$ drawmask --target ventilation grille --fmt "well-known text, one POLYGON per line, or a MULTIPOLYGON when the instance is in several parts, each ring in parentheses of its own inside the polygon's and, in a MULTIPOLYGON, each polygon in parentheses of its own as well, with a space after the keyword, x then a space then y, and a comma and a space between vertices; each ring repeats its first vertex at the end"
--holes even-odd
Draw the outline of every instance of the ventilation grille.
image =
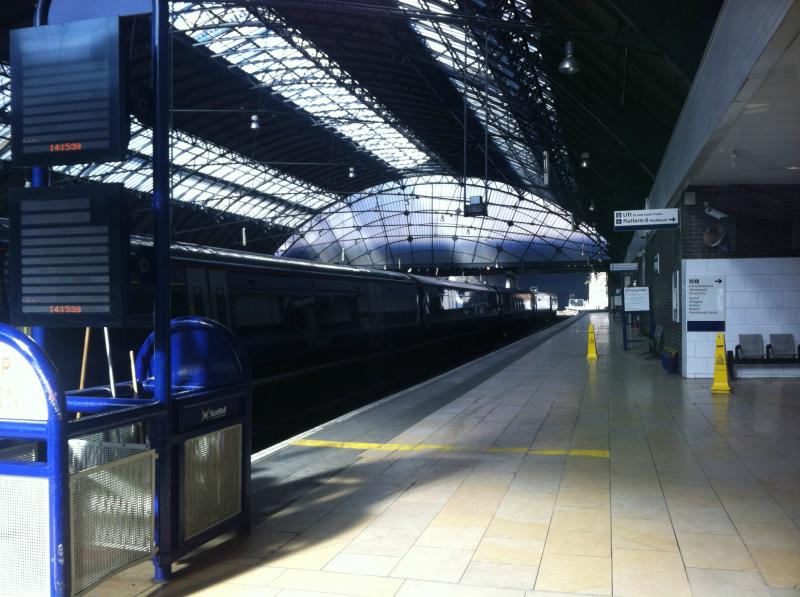
POLYGON ((71 440, 70 445, 70 467, 76 471, 70 477, 72 544, 72 569, 73 593, 78 593, 92 587, 110 575, 151 556, 153 548, 155 473, 155 451, 142 446, 90 442, 85 440, 71 440))
POLYGON ((48 479, 0 475, 0 595, 50 595, 49 542, 49 524, 48 479))
POLYGON ((184 479, 184 540, 193 537, 238 514, 241 510, 241 481, 242 425, 238 424, 224 429, 190 439, 185 442, 184 479))

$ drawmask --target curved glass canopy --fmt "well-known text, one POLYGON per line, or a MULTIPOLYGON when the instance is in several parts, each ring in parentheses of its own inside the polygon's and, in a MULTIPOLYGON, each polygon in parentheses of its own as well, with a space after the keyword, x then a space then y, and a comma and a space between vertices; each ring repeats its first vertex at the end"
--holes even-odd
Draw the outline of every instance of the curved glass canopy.
POLYGON ((525 267, 552 263, 585 262, 607 259, 607 242, 595 230, 583 224, 573 226, 572 215, 558 206, 533 194, 499 182, 467 179, 466 196, 488 197, 488 215, 484 217, 468 217, 463 215, 465 191, 457 180, 448 176, 414 176, 379 185, 351 196, 343 202, 328 206, 306 223, 284 243, 277 254, 329 263, 339 262, 368 267, 476 267, 480 266, 525 267))

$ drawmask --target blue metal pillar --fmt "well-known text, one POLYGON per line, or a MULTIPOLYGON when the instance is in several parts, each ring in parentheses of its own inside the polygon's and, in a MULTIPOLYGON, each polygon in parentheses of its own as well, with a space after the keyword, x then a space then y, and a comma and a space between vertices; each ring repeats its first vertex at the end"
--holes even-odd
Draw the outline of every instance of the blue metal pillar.
POLYGON ((170 253, 171 231, 169 141, 169 104, 171 89, 171 59, 169 49, 169 0, 152 0, 152 63, 155 112, 153 135, 153 227, 156 275, 154 309, 154 396, 157 401, 167 406, 169 415, 161 419, 157 426, 158 470, 157 478, 156 529, 156 539, 158 551, 154 559, 156 581, 164 581, 170 578, 174 536, 171 509, 173 482, 172 451, 168 443, 172 418, 170 400, 171 383, 170 326, 171 311, 170 300, 170 253))
MULTIPOLYGON (((44 187, 49 185, 49 169, 46 167, 36 166, 31 169, 31 187, 44 187)), ((50 0, 38 0, 36 4, 36 8, 34 16, 34 26, 46 25, 47 20, 47 13, 50 4, 50 0)), ((41 348, 45 349, 45 328, 37 326, 31 328, 31 337, 41 348)))
POLYGON ((69 485, 69 463, 67 433, 68 415, 66 411, 51 413, 47 429, 47 437, 48 459, 47 466, 50 470, 49 493, 50 535, 52 543, 50 549, 51 596, 68 597, 72 594, 71 560, 72 555, 71 516, 69 485))

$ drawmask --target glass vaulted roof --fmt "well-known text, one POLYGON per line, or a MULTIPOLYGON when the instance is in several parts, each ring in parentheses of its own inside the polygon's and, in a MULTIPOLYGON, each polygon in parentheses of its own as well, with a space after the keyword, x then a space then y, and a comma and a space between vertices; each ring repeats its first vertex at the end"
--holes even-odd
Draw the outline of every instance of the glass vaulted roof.
POLYGON ((176 29, 184 31, 200 45, 206 46, 218 58, 224 60, 252 76, 258 85, 265 87, 309 113, 320 122, 348 138, 361 150, 366 151, 398 170, 416 168, 431 160, 431 154, 408 131, 404 131, 399 122, 345 71, 328 56, 291 28, 271 9, 255 6, 248 8, 217 5, 209 3, 173 3, 173 22, 176 29))
MULTIPOLYGON (((448 74, 455 87, 466 96, 466 101, 522 181, 536 187, 542 187, 541 155, 535 155, 523 135, 510 107, 504 97, 504 90, 497 78, 488 67, 489 58, 498 65, 494 71, 505 74, 503 85, 517 91, 518 86, 508 66, 509 57, 497 54, 497 45, 488 38, 479 43, 467 27, 438 21, 413 18, 412 24, 436 59, 448 74)), ((398 5, 410 14, 429 13, 445 15, 458 15, 460 11, 456 0, 399 0, 398 5)), ((549 84, 543 79, 539 78, 540 91, 545 96, 544 109, 551 120, 556 117, 549 84)), ((531 9, 523 2, 518 2, 518 8, 527 18, 531 18, 531 9)), ((527 41, 531 54, 538 56, 534 35, 530 33, 531 39, 527 41)))
MULTIPOLYGON (((172 195, 175 200, 196 205, 200 207, 267 221, 281 226, 294 227, 307 220, 316 211, 337 201, 340 197, 234 152, 180 131, 173 131, 171 140, 172 180, 172 195)), ((57 166, 52 169, 68 175, 103 182, 117 182, 134 191, 150 193, 152 189, 152 129, 132 121, 128 160, 120 162, 57 166)), ((10 107, 10 81, 8 65, 0 63, 0 160, 10 160, 10 130, 8 114, 10 107)))
POLYGON ((571 215, 558 206, 531 193, 510 187, 504 183, 469 179, 465 194, 488 196, 488 217, 467 217, 463 216, 464 188, 454 179, 447 176, 416 176, 380 185, 351 196, 344 203, 331 206, 305 224, 281 247, 279 254, 291 257, 319 260, 326 263, 340 262, 367 267, 404 266, 523 266, 553 262, 576 262, 607 259, 607 243, 594 229, 582 224, 573 229, 571 215))

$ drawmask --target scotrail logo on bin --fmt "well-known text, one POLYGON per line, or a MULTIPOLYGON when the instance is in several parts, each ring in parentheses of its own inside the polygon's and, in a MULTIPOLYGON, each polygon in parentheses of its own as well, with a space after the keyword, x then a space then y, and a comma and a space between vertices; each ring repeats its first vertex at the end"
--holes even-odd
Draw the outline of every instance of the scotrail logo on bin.
POLYGON ((201 422, 212 421, 223 417, 227 414, 228 406, 224 406, 216 409, 211 408, 203 409, 201 415, 201 422))

